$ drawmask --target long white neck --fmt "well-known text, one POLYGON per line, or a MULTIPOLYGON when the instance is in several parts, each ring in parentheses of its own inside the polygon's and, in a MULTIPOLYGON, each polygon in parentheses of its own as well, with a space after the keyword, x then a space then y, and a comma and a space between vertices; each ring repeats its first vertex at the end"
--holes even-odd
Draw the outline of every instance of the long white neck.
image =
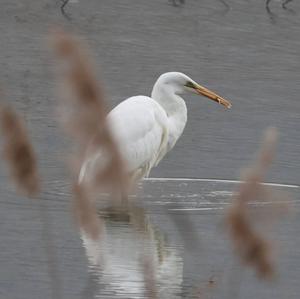
POLYGON ((154 86, 152 92, 151 97, 159 103, 163 108, 168 115, 169 123, 169 133, 171 140, 170 139, 171 146, 173 146, 182 133, 185 127, 187 120, 187 108, 184 100, 173 90, 171 86, 160 84, 157 82, 154 86))

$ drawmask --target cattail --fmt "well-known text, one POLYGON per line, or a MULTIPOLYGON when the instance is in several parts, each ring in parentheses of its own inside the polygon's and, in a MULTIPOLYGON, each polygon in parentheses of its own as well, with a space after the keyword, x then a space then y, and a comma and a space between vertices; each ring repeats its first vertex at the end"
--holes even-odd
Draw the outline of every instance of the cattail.
POLYGON ((66 112, 63 116, 67 118, 66 121, 65 126, 69 133, 78 139, 79 142, 83 144, 99 133, 100 129, 106 126, 105 119, 106 112, 103 94, 100 83, 98 84, 92 71, 88 61, 88 57, 73 37, 62 32, 54 34, 54 42, 56 53, 65 65, 65 68, 63 74, 63 83, 62 88, 70 93, 69 96, 62 97, 64 103, 70 111, 66 112))
POLYGON ((28 196, 36 196, 40 189, 40 182, 37 170, 37 163, 33 148, 27 135, 26 128, 21 119, 13 109, 13 108, 7 105, 0 105, 0 118, 2 134, 4 141, 4 158, 9 164, 13 180, 15 181, 17 188, 28 196))
POLYGON ((100 168, 94 174, 90 182, 94 189, 106 182, 108 182, 118 188, 123 188, 125 179, 121 156, 106 121, 106 107, 102 88, 95 78, 86 54, 75 39, 64 33, 60 32, 54 36, 55 48, 58 55, 67 65, 64 74, 64 89, 70 91, 72 96, 66 97, 64 102, 70 108, 65 114, 67 117, 65 124, 66 129, 76 138, 80 148, 78 156, 79 160, 82 160, 82 156, 87 152, 87 144, 92 141, 94 149, 102 149, 104 153, 109 153, 110 158, 104 169, 100 168))
POLYGON ((78 42, 71 36, 63 32, 57 32, 54 36, 54 44, 57 55, 62 61, 65 67, 63 71, 62 86, 63 90, 69 96, 62 96, 64 125, 67 131, 74 139, 77 149, 73 158, 76 162, 74 175, 77 182, 79 175, 79 168, 82 164, 85 158, 90 157, 96 152, 106 153, 108 157, 104 167, 100 167, 97 164, 93 165, 93 172, 88 179, 81 181, 80 184, 74 182, 74 203, 76 219, 82 229, 91 236, 97 238, 101 232, 101 222, 97 214, 96 209, 92 201, 92 197, 102 189, 108 185, 112 191, 119 194, 124 193, 127 185, 124 173, 123 161, 106 120, 106 108, 103 90, 101 86, 97 81, 92 70, 87 56, 78 42))
POLYGON ((253 219, 249 213, 249 202, 257 200, 263 196, 269 196, 268 200, 272 200, 272 194, 266 192, 265 186, 261 184, 265 174, 273 159, 275 145, 277 137, 277 132, 275 128, 271 128, 266 131, 262 145, 255 162, 245 172, 243 177, 244 181, 241 185, 239 189, 227 216, 229 232, 236 252, 244 263, 255 268, 257 273, 262 277, 265 278, 271 277, 275 272, 275 267, 272 259, 270 242, 265 239, 263 235, 256 230, 253 219))

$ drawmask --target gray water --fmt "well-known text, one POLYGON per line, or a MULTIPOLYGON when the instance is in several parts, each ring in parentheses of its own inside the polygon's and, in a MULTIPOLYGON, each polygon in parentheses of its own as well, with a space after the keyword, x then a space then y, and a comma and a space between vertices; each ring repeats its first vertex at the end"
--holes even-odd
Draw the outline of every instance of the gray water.
MULTIPOLYGON (((246 269, 240 265, 239 260, 234 254, 225 227, 225 213, 239 184, 222 182, 164 181, 147 180, 140 189, 136 204, 140 211, 136 220, 132 214, 113 215, 106 209, 99 209, 99 214, 105 221, 105 228, 99 239, 92 240, 84 232, 79 233, 73 223, 70 204, 69 186, 63 186, 57 181, 48 182, 53 185, 52 192, 44 192, 39 201, 16 198, 14 191, 9 188, 4 189, 6 196, 1 198, 0 207, 1 247, 0 298, 145 298, 145 292, 141 262, 145 258, 149 259, 156 269, 157 287, 160 298, 198 298, 197 294, 205 298, 298 298, 300 289, 299 284, 299 266, 298 261, 300 257, 299 230, 299 187, 272 187, 276 194, 279 190, 287 192, 290 197, 282 196, 277 203, 289 203, 290 213, 278 218, 275 223, 267 221, 266 225, 273 224, 264 233, 267 240, 272 241, 275 257, 276 275, 273 281, 265 282, 260 281, 252 269, 246 269)), ((270 208, 270 202, 254 202, 254 207, 261 210, 270 208)))
MULTIPOLYGON (((173 7, 164 0, 143 1, 111 0, 78 1, 67 5, 66 10, 72 18, 70 22, 61 15, 58 1, 51 0, 32 1, 2 0, 0 4, 0 82, 6 101, 12 103, 25 118, 38 155, 43 182, 42 203, 25 199, 16 194, 7 174, 6 166, 1 161, 0 170, 1 204, 0 231, 0 298, 52 298, 59 298, 59 290, 67 298, 111 298, 123 292, 125 298, 134 298, 124 292, 124 277, 114 277, 115 285, 110 287, 105 281, 105 269, 100 273, 90 263, 80 236, 73 224, 69 206, 70 196, 65 160, 70 150, 69 144, 57 123, 55 110, 57 98, 53 54, 47 40, 49 30, 59 24, 82 36, 87 43, 94 60, 94 65, 105 85, 109 108, 131 95, 143 94, 149 95, 154 82, 161 73, 174 70, 184 72, 201 84, 217 92, 233 103, 231 111, 203 98, 187 96, 188 122, 185 132, 172 152, 150 174, 154 177, 211 178, 235 180, 238 176, 240 168, 248 164, 257 148, 264 128, 271 125, 278 128, 280 137, 275 161, 266 181, 299 185, 299 155, 300 147, 299 126, 300 62, 299 58, 300 40, 300 6, 297 0, 289 4, 290 10, 282 10, 279 2, 273 1, 271 5, 274 16, 270 17, 259 1, 227 1, 231 8, 227 11, 220 1, 187 1, 182 7, 173 7), (61 286, 51 286, 48 271, 49 264, 55 275, 54 283, 60 282, 61 286), (48 261, 48 256, 55 256, 55 260, 48 261), (43 227, 46 218, 48 225, 43 227)), ((208 182, 190 182, 184 187, 181 182, 145 182, 144 200, 154 233, 149 240, 149 248, 165 247, 166 263, 175 279, 164 278, 173 297, 186 292, 190 298, 196 284, 208 298, 233 298, 231 276, 239 298, 298 298, 299 289, 298 190, 292 188, 295 213, 273 229, 279 244, 279 277, 277 282, 269 285, 258 282, 251 271, 240 270, 222 230, 223 209, 198 209, 208 202, 207 207, 219 207, 221 200, 230 200, 234 185, 208 182), (171 221, 160 209, 175 202, 186 210, 173 211, 178 222, 171 221), (185 228, 187 218, 199 236, 199 243, 188 230, 182 237, 179 228, 185 228)), ((114 240, 107 240, 108 251, 111 246, 122 251, 121 239, 135 245, 136 234, 127 222, 107 223, 108 236, 114 236, 121 242, 115 246, 114 240)), ((140 285, 135 260, 124 268, 130 269, 136 283, 131 289, 138 290, 140 285)))

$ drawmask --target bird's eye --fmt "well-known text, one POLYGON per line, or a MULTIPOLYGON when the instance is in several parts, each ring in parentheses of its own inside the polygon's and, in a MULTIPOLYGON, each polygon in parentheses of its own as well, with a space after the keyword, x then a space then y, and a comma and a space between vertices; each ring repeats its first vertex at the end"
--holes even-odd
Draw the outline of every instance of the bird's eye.
POLYGON ((190 88, 194 88, 194 84, 190 81, 187 81, 185 85, 185 86, 190 88))

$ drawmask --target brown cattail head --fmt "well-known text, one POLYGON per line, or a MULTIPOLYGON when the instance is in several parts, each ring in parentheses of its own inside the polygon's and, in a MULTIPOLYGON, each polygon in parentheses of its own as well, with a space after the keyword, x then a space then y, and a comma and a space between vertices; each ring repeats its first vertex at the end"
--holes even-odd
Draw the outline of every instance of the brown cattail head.
POLYGON ((123 162, 119 151, 106 120, 106 114, 105 101, 102 88, 95 78, 87 56, 78 42, 71 36, 63 32, 54 34, 54 42, 56 53, 68 66, 63 73, 64 89, 71 91, 72 96, 64 99, 64 103, 70 108, 66 114, 67 118, 65 122, 66 129, 77 139, 79 147, 78 160, 82 160, 87 150, 87 145, 92 142, 94 147, 99 151, 103 150, 110 155, 109 163, 105 169, 99 169, 90 181, 90 186, 97 188, 103 184, 109 182, 116 188, 123 188, 127 185, 123 162))
POLYGON ((273 262, 271 258, 271 248, 269 242, 262 237, 259 233, 254 230, 253 225, 249 219, 244 206, 240 205, 236 205, 236 206, 232 208, 228 216, 229 228, 230 235, 233 241, 236 253, 239 255, 243 263, 244 263, 255 268, 258 275, 263 278, 268 278, 274 276, 275 268, 273 262))
POLYGON ((118 148, 106 120, 106 108, 104 95, 102 86, 96 79, 87 55, 80 44, 75 38, 68 34, 61 31, 53 34, 54 47, 57 55, 65 67, 62 71, 62 85, 63 95, 61 100, 64 122, 64 126, 74 139, 77 150, 73 159, 76 163, 73 168, 76 183, 73 183, 74 203, 75 216, 80 227, 94 239, 99 237, 101 232, 102 222, 99 218, 93 201, 92 200, 93 196, 100 193, 108 186, 115 192, 124 194, 127 184, 127 177, 125 176, 124 165, 118 148), (93 173, 83 180, 78 183, 80 165, 97 152, 105 152, 108 156, 107 162, 104 168, 95 163, 93 169, 93 173), (88 151, 92 145, 93 151, 88 151))
POLYGON ((258 275, 264 278, 268 278, 275 274, 275 267, 272 258, 270 242, 265 239, 260 232, 255 229, 255 221, 249 212, 249 202, 259 200, 264 196, 268 196, 268 201, 274 200, 271 193, 265 190, 266 187, 262 184, 265 174, 273 159, 275 145, 277 137, 277 131, 273 127, 266 130, 261 148, 254 163, 243 173, 243 182, 238 191, 229 210, 227 217, 229 233, 233 243, 236 252, 244 263, 255 268, 258 275))
POLYGON ((62 90, 70 96, 64 95, 62 98, 69 111, 63 115, 67 118, 65 121, 65 127, 71 134, 79 139, 78 141, 84 143, 89 140, 98 133, 99 129, 103 126, 105 119, 106 111, 103 93, 101 86, 96 80, 90 65, 88 57, 83 48, 76 39, 62 31, 57 31, 53 37, 54 45, 57 55, 65 66, 63 71, 62 90))
POLYGON ((4 106, 0 105, 0 118, 2 133, 4 140, 4 156, 10 167, 13 178, 18 188, 28 196, 34 196, 40 191, 40 182, 37 171, 37 164, 33 148, 27 135, 26 129, 21 119, 13 109, 13 108, 7 105, 4 106))

